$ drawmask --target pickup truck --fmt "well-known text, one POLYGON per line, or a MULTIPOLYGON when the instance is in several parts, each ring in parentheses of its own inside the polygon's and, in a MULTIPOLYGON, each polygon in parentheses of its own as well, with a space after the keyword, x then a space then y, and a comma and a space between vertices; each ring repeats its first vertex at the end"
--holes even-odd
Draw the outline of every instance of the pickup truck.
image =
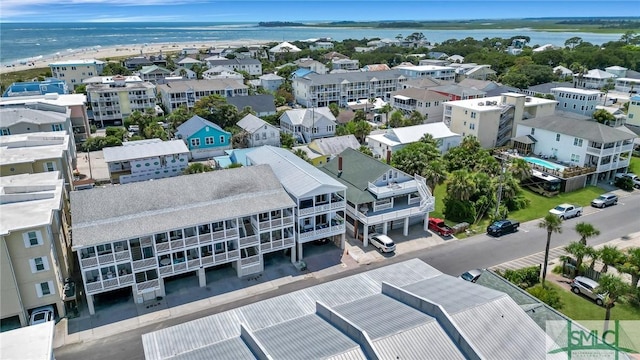
POLYGON ((640 177, 632 173, 619 173, 615 175, 616 180, 618 178, 627 178, 631 179, 633 183, 633 187, 640 189, 640 177))
POLYGON ((441 236, 451 236, 453 233, 453 229, 445 224, 444 220, 437 218, 432 218, 430 217, 428 221, 428 229, 440 235, 441 236))
POLYGON ((570 218, 577 217, 581 216, 583 211, 582 207, 570 204, 564 203, 566 204, 561 204, 557 206, 549 211, 550 213, 559 217, 560 219, 565 220, 570 218))
POLYGON ((515 232, 517 231, 520 224, 518 221, 505 219, 503 220, 499 220, 494 222, 487 227, 487 234, 494 236, 500 236, 504 234, 515 232))

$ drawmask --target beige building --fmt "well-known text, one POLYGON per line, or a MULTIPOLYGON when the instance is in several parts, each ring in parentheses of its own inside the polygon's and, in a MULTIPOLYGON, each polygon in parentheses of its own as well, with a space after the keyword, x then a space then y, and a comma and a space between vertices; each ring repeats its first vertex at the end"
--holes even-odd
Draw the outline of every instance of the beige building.
POLYGON ((68 86, 73 89, 77 86, 81 84, 84 79, 100 75, 104 69, 106 63, 100 60, 92 59, 83 59, 79 60, 70 60, 51 63, 49 65, 53 77, 65 81, 68 86))
POLYGON ((71 146, 69 135, 59 132, 41 132, 35 133, 0 136, 0 177, 23 174, 32 174, 46 172, 59 172, 58 176, 63 180, 67 190, 71 190, 73 181, 73 170, 76 165, 75 153, 71 146))
POLYGON ((97 77, 87 79, 83 81, 87 85, 86 89, 89 101, 93 111, 93 117, 96 122, 100 122, 104 128, 105 122, 109 124, 118 122, 124 119, 130 115, 135 111, 139 111, 143 113, 150 108, 155 110, 156 101, 156 94, 155 87, 152 83, 143 81, 139 76, 129 76, 115 75, 117 76, 97 77))
POLYGON ((0 177, 1 198, 0 207, 0 237, 2 241, 0 248, 0 265, 1 293, 0 312, 2 321, 18 321, 23 326, 28 325, 29 311, 42 306, 53 305, 58 317, 65 316, 65 308, 62 298, 64 279, 70 275, 71 271, 68 264, 72 263, 68 230, 69 219, 64 184, 57 171, 43 173, 14 175, 0 177))
POLYGON ((503 95, 478 99, 471 99, 446 102, 444 106, 443 122, 448 125, 452 132, 466 136, 476 136, 483 148, 492 148, 506 145, 514 135, 516 124, 525 119, 553 115, 558 101, 532 97, 515 93, 503 93, 503 95))
POLYGON ((192 109, 196 102, 204 97, 212 95, 219 95, 226 98, 237 96, 248 96, 248 86, 244 85, 241 80, 224 78, 225 79, 197 80, 174 81, 166 84, 158 85, 157 89, 161 95, 162 102, 165 107, 167 112, 170 113, 184 105, 187 109, 192 109))

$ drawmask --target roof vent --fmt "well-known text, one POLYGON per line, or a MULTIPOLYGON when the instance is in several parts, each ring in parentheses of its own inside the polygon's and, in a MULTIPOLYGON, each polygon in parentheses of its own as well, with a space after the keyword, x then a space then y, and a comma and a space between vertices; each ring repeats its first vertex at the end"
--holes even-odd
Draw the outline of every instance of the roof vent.
POLYGON ((480 102, 479 101, 478 106, 484 106, 485 105, 484 102, 480 102))

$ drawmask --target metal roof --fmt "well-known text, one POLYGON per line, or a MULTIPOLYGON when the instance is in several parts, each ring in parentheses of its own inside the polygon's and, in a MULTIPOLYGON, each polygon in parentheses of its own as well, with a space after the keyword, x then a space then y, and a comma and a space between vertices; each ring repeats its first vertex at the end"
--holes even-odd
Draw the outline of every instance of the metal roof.
POLYGON ((175 229, 244 216, 296 206, 285 191, 269 166, 264 165, 221 170, 205 173, 195 174, 89 190, 72 192, 70 197, 75 248, 143 236, 175 229))
POLYGON ((190 152, 183 140, 169 140, 171 141, 147 142, 136 144, 126 144, 125 146, 113 147, 108 147, 103 149, 103 155, 105 162, 109 163, 112 162, 127 161, 135 159, 139 159, 176 154, 186 154, 190 152))
POLYGON ((406 79, 406 76, 402 74, 400 70, 389 70, 387 71, 375 71, 371 72, 369 71, 363 72, 359 71, 339 73, 321 74, 311 73, 303 77, 300 77, 293 80, 295 82, 303 82, 312 85, 339 84, 346 83, 369 82, 375 79, 379 81, 401 79, 406 79))
POLYGON ((337 136, 333 137, 316 139, 311 142, 309 146, 316 147, 322 155, 336 155, 342 152, 347 148, 358 149, 360 148, 360 144, 354 135, 350 134, 349 135, 337 136))
MULTIPOLYGON (((175 354, 181 354, 181 359, 190 359, 189 354, 199 355, 204 349, 229 339, 241 339, 259 357, 278 359, 362 359, 366 358, 399 359, 490 358, 503 359, 526 358, 545 358, 547 336, 508 295, 443 274, 419 259, 412 259, 265 300, 189 322, 142 335, 146 360, 172 359, 175 354), (461 295, 466 299, 463 303, 469 305, 471 296, 476 297, 471 307, 456 305, 461 295), (443 295, 439 294, 443 289, 455 290, 443 295)), ((230 356, 218 355, 218 359, 235 359, 230 356)))
POLYGON ((167 93, 180 93, 198 91, 212 91, 229 90, 248 89, 248 87, 242 83, 242 80, 225 78, 220 78, 216 79, 194 80, 187 80, 173 81, 169 83, 157 85, 157 88, 161 91, 167 93))
POLYGON ((187 139, 202 129, 203 127, 208 126, 217 130, 225 133, 230 134, 221 128, 220 126, 197 115, 195 115, 177 127, 176 131, 176 135, 181 135, 185 139, 187 139))
POLYGON ((625 127, 615 128, 587 119, 578 119, 557 114, 544 117, 538 117, 521 122, 518 126, 524 126, 546 130, 561 134, 572 136, 602 143, 608 143, 625 140, 630 140, 638 137, 625 127))
POLYGON ((253 111, 257 113, 261 113, 268 112, 275 113, 276 111, 274 96, 270 94, 262 94, 258 95, 242 96, 238 96, 230 97, 226 98, 228 104, 235 105, 239 113, 246 107, 251 107, 253 111))
POLYGON ((9 127, 19 123, 31 123, 39 125, 48 124, 66 123, 70 116, 71 109, 63 108, 64 112, 48 111, 25 108, 0 108, 0 127, 9 127))
POLYGON ((273 126, 267 123, 267 122, 252 114, 247 114, 246 116, 237 122, 237 126, 248 132, 252 134, 257 130, 261 128, 266 125, 273 126))
POLYGON ((268 164, 280 181, 282 185, 290 195, 298 199, 305 197, 347 190, 345 186, 333 178, 297 156, 290 151, 286 149, 269 146, 262 146, 251 152, 245 156, 254 164, 268 164))
POLYGON ((280 118, 280 122, 288 122, 293 125, 301 125, 309 128, 314 127, 318 127, 321 123, 326 123, 335 125, 336 119, 328 107, 317 107, 319 108, 306 109, 295 109, 287 110, 280 118))
POLYGON ((53 342, 55 330, 55 321, 51 321, 43 323, 19 328, 15 330, 0 332, 0 353, 3 360, 43 359, 54 359, 53 348, 53 342))

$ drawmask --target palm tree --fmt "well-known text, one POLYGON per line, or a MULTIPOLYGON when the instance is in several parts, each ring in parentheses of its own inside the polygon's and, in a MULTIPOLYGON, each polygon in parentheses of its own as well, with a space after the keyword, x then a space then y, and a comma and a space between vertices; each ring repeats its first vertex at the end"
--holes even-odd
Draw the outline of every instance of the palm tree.
POLYGON ((532 173, 531 167, 527 161, 521 158, 513 158, 510 162, 508 167, 509 171, 517 180, 521 182, 531 177, 532 173))
POLYGON ((446 167, 442 161, 438 160, 434 160, 429 162, 427 166, 424 169, 422 175, 425 179, 426 184, 429 188, 433 195, 436 186, 442 184, 446 178, 446 167))
POLYGON ((579 222, 575 227, 575 231, 581 236, 580 242, 584 245, 588 244, 587 243, 587 239, 591 237, 598 236, 601 232, 591 224, 583 222, 579 222))
POLYGON ((543 266, 542 277, 542 286, 545 286, 546 275, 548 262, 550 245, 552 233, 562 233, 562 220, 558 217, 552 214, 548 214, 539 222, 538 227, 546 229, 547 233, 547 239, 545 249, 545 254, 543 266))
POLYGON ((629 274, 631 277, 631 285, 634 289, 638 287, 638 283, 640 279, 640 247, 634 247, 626 249, 626 255, 622 264, 618 266, 618 271, 629 274))
POLYGON ((304 160, 308 162, 310 161, 308 156, 306 152, 304 150, 300 149, 296 149, 294 152, 295 155, 304 160))
POLYGON ((388 103, 386 103, 381 109, 382 112, 385 113, 385 123, 388 123, 389 119, 389 114, 393 109, 393 107, 388 103))
POLYGON ((624 261, 624 254, 619 249, 614 246, 609 245, 605 245, 604 247, 599 250, 599 258, 604 263, 601 273, 607 273, 609 266, 615 267, 620 264, 624 261))
POLYGON ((595 268, 595 264, 596 262, 600 257, 600 251, 592 247, 588 246, 587 248, 587 252, 586 256, 590 258, 591 262, 590 261, 589 269, 592 270, 595 268))
POLYGON ((370 133, 372 128, 370 124, 368 122, 364 121, 357 121, 354 127, 354 131, 353 135, 357 138, 360 143, 364 143, 364 142, 366 138, 370 133))
POLYGON ((462 201, 467 201, 475 191, 476 185, 473 178, 472 174, 465 170, 458 170, 451 173, 447 187, 447 193, 451 195, 454 199, 462 201))
POLYGON ((610 318, 611 309, 619 298, 629 292, 629 287, 620 277, 608 274, 603 274, 598 281, 599 285, 595 290, 596 293, 604 296, 603 305, 606 310, 605 316, 604 331, 607 331, 610 318))
POLYGON ((576 271, 579 272, 584 258, 587 254, 588 250, 586 246, 580 242, 575 242, 575 241, 564 247, 564 251, 575 257, 576 263, 576 271))

